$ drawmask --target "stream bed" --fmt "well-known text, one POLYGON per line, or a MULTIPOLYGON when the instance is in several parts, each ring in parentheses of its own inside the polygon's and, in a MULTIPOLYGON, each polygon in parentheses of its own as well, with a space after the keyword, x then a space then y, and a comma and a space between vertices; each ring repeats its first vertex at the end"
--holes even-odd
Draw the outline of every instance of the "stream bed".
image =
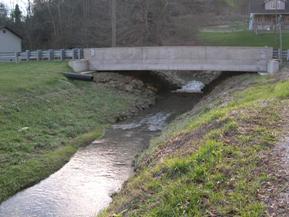
POLYGON ((122 185, 129 177, 133 175, 133 163, 135 156, 139 154, 148 147, 151 138, 159 135, 162 129, 177 116, 191 109, 200 99, 202 95, 192 94, 177 94, 167 93, 160 96, 155 106, 133 118, 116 124, 106 131, 105 135, 101 140, 97 140, 88 146, 80 149, 78 151, 64 167, 46 179, 31 187, 18 193, 0 205, 0 217, 94 217, 103 209, 108 206, 112 199, 111 195, 120 190, 122 185))

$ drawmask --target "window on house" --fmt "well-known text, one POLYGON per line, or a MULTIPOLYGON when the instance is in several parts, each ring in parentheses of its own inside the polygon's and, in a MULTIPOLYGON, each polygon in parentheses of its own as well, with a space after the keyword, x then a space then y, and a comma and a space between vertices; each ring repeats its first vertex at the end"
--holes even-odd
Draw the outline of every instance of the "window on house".
POLYGON ((276 4, 278 10, 279 10, 285 9, 285 3, 282 1, 278 0, 277 2, 277 6, 276 4))
POLYGON ((277 6, 276 4, 277 8, 277 9, 281 9, 281 2, 279 1, 277 1, 277 6))
POLYGON ((265 4, 267 5, 265 6, 267 10, 284 10, 285 8, 285 2, 280 0, 273 0, 271 1, 265 4))

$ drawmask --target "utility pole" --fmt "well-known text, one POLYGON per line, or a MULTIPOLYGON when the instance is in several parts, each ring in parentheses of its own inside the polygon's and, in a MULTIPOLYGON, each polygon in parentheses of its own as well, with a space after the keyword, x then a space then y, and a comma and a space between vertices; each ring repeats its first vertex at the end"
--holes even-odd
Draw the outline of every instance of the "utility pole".
POLYGON ((279 15, 279 21, 278 19, 279 29, 279 39, 280 53, 281 53, 280 56, 280 62, 282 66, 283 62, 283 44, 282 29, 282 15, 279 15))
POLYGON ((117 41, 117 32, 116 27, 117 29, 116 18, 116 0, 111 0, 111 26, 112 34, 111 45, 112 47, 116 47, 117 41))
POLYGON ((283 45, 282 28, 282 15, 280 14, 278 14, 278 0, 275 0, 275 16, 276 22, 275 27, 276 37, 279 32, 279 57, 280 63, 282 66, 283 62, 283 45))

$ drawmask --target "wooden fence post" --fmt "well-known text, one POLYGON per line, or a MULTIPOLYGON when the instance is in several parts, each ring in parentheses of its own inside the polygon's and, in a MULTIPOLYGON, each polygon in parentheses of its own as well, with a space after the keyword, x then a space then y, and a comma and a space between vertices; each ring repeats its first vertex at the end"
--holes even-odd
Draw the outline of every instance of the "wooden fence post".
POLYGON ((60 59, 63 60, 65 59, 65 51, 66 50, 62 49, 60 51, 60 59))
POLYGON ((53 55, 53 50, 49 49, 51 50, 48 50, 48 60, 50 61, 54 58, 53 55))
POLYGON ((277 49, 277 59, 280 60, 280 49, 277 49))
POLYGON ((75 57, 75 49, 70 50, 72 51, 72 58, 74 61, 75 57))
POLYGON ((29 61, 30 59, 30 51, 28 50, 26 50, 26 61, 29 61))
POLYGON ((19 57, 19 52, 16 52, 15 55, 15 62, 18 63, 19 62, 18 55, 19 57))
POLYGON ((77 51, 77 57, 78 59, 82 59, 83 57, 83 49, 82 48, 78 48, 77 51))
POLYGON ((50 50, 46 50, 48 62, 49 61, 51 60, 50 50))
POLYGON ((42 51, 41 50, 37 50, 37 58, 36 56, 38 62, 39 61, 40 61, 42 57, 42 51))
POLYGON ((77 50, 77 58, 80 59, 81 59, 81 55, 79 47, 77 50))
POLYGON ((76 54, 77 50, 76 49, 72 49, 72 59, 75 60, 77 55, 77 52, 76 54))
POLYGON ((83 59, 84 57, 84 52, 83 48, 81 48, 79 49, 80 55, 80 59, 83 59))

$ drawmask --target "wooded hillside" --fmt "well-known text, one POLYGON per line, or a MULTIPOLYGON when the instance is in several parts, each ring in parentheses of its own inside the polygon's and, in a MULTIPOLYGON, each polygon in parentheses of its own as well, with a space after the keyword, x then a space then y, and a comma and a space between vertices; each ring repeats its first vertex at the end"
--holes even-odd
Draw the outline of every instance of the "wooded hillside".
MULTIPOLYGON (((118 46, 151 45, 191 45, 196 44, 195 35, 199 28, 211 24, 221 24, 243 19, 247 13, 248 5, 248 0, 157 0, 116 0, 116 40, 118 46)), ((24 47, 29 49, 50 48, 95 47, 102 47, 111 46, 112 25, 111 18, 113 13, 112 6, 113 0, 39 0, 31 1, 27 0, 27 10, 21 12, 17 4, 12 12, 5 12, 5 6, 2 5, 2 11, 0 14, 0 25, 8 25, 24 36, 24 47)))

